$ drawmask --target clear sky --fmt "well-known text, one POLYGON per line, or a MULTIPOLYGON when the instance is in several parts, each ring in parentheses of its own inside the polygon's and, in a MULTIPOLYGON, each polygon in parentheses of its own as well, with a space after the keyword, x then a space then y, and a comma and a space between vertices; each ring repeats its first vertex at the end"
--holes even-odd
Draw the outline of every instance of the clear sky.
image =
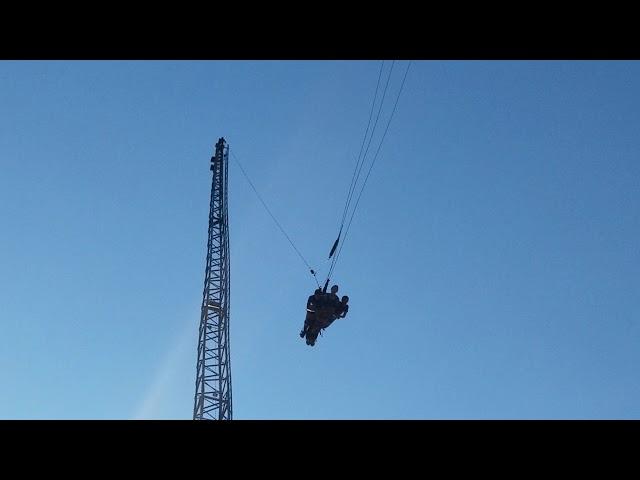
MULTIPOLYGON (((229 194, 231 257, 231 363, 235 419, 640 419, 640 248, 640 62, 417 61, 412 64, 391 126, 369 180, 333 278, 352 305, 348 317, 333 324, 311 349, 298 335, 304 319, 306 298, 314 288, 312 277, 260 204, 234 162, 230 163, 229 194)), ((278 219, 313 266, 326 274, 327 254, 335 238, 349 182, 367 122, 380 61, 179 61, 72 61, 4 62, 0 71, 0 419, 191 419, 193 406, 197 335, 204 271, 211 174, 208 163, 218 137, 224 136, 278 219)), ((407 61, 395 64, 387 101, 392 106, 407 61)), ((390 110, 383 109, 379 131, 390 110)))

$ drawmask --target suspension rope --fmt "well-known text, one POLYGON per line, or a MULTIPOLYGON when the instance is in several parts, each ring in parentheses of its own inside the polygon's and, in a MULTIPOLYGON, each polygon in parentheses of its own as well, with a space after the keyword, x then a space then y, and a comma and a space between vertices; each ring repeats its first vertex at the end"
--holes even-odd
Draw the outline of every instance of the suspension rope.
MULTIPOLYGON (((362 169, 364 165, 381 113, 395 62, 395 60, 393 60, 387 78, 384 89, 371 133, 367 142, 367 137, 377 97, 381 77, 384 65, 384 61, 381 62, 381 66, 377 82, 371 109, 367 126, 354 171, 350 185, 339 229, 339 233, 329 254, 329 260, 333 256, 340 241, 346 217, 358 183, 362 169), (363 156, 363 149, 366 142, 367 145, 363 156)), ((333 257, 329 270, 332 271, 337 257, 333 257)), ((326 277, 328 282, 330 274, 326 277)))
POLYGON ((232 156, 237 164, 240 168, 245 178, 264 207, 267 212, 291 245, 300 258, 309 269, 310 272, 313 276, 318 287, 321 288, 315 272, 306 259, 301 253, 284 229, 280 223, 273 214, 257 190, 237 157, 233 151, 231 151, 232 156))
MULTIPOLYGON (((391 65, 380 103, 376 116, 376 117, 367 146, 361 159, 359 159, 356 165, 357 171, 353 184, 350 188, 344 213, 340 228, 340 233, 344 225, 344 221, 346 218, 348 209, 351 204, 362 169, 364 165, 369 148, 375 132, 384 102, 386 95, 389 83, 395 62, 394 60, 391 65)), ((374 97, 374 106, 375 104, 375 95, 374 97)), ((380 72, 382 74, 382 67, 380 72)), ((373 104, 372 106, 372 112, 373 110, 373 104)), ((365 139, 366 141, 366 134, 365 139)))
MULTIPOLYGON (((411 63, 411 60, 408 64, 390 116, 388 120, 384 131, 361 187, 347 224, 344 236, 340 243, 340 238, 355 192, 379 119, 395 62, 392 62, 373 126, 367 143, 367 138, 374 111, 384 64, 384 60, 381 65, 365 134, 360 149, 350 184, 341 220, 339 234, 331 250, 329 258, 333 257, 325 284, 326 288, 342 251, 361 198, 374 165, 377 159, 397 107, 411 63), (367 145, 363 155, 363 149, 366 142, 367 145)), ((313 275, 316 285, 321 288, 315 272, 270 209, 255 187, 241 163, 233 151, 231 151, 232 156, 239 167, 243 175, 269 215, 299 257, 313 275)))
POLYGON ((352 190, 355 186, 354 179, 357 184, 357 177, 356 175, 360 161, 369 131, 379 87, 381 77, 384 65, 384 60, 381 64, 375 92, 366 129, 358 155, 356 163, 349 187, 347 197, 344 208, 340 226, 340 231, 345 222, 346 217, 350 200, 352 194, 352 190))
POLYGON ((399 99, 403 89, 408 72, 412 62, 410 61, 407 66, 398 94, 395 101, 394 106, 379 144, 358 196, 343 238, 337 253, 334 258, 327 277, 329 279, 335 268, 348 234, 351 225, 368 179, 379 154, 382 144, 387 133, 392 119, 396 110, 399 99))

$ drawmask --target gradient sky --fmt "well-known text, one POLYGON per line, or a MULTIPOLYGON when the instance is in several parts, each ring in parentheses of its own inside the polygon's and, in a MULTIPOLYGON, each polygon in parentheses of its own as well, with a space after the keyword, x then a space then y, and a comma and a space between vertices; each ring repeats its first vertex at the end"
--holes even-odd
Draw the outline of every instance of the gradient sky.
MULTIPOLYGON (((231 261, 231 363, 235 419, 640 419, 640 285, 638 278, 640 259, 640 62, 514 61, 416 61, 411 66, 398 108, 362 198, 333 279, 351 299, 349 316, 334 323, 311 349, 298 336, 314 281, 264 209, 232 160, 229 177, 231 261)), ((188 419, 192 418, 197 338, 204 269, 211 174, 208 163, 218 137, 224 136, 281 223, 310 262, 324 274, 367 121, 380 64, 373 61, 65 61, 3 62, 0 72, 0 419, 188 419)), ((396 62, 387 99, 391 107, 407 62, 396 62)), ((384 108, 379 131, 390 110, 384 108)))

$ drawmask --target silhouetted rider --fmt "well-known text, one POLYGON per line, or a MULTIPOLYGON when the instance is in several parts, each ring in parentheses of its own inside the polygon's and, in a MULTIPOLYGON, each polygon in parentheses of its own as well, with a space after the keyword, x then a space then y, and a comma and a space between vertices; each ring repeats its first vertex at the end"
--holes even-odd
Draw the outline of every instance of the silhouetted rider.
POLYGON ((304 337, 309 328, 316 320, 316 314, 317 310, 321 308, 323 304, 323 295, 322 290, 319 288, 315 290, 314 294, 308 297, 307 305, 306 310, 306 315, 303 328, 300 333, 300 337, 304 337))

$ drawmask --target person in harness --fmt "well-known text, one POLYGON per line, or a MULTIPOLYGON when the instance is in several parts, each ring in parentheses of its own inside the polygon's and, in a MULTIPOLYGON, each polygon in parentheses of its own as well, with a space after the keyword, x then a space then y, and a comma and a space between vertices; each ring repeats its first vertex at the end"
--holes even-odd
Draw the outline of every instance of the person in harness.
POLYGON ((339 304, 335 310, 334 313, 334 317, 333 315, 332 321, 337 319, 338 318, 344 318, 348 312, 349 308, 348 301, 349 301, 349 297, 345 295, 346 296, 343 296, 339 304))
POLYGON ((314 294, 308 297, 307 305, 306 310, 306 315, 304 323, 303 328, 300 333, 300 337, 304 338, 311 325, 315 322, 316 318, 316 311, 322 306, 323 302, 323 297, 322 290, 319 288, 315 290, 314 294))
POLYGON ((338 285, 333 285, 330 294, 324 293, 321 289, 317 289, 312 296, 309 297, 307 303, 307 312, 303 329, 300 333, 300 337, 306 337, 306 341, 307 345, 314 345, 320 331, 325 329, 331 325, 337 318, 344 318, 348 310, 348 296, 343 296, 341 301, 337 295, 338 285))
POLYGON ((330 317, 323 323, 321 327, 323 330, 329 327, 336 319, 340 318, 344 318, 348 312, 349 308, 348 302, 350 297, 346 296, 343 296, 334 307, 333 311, 330 317))

